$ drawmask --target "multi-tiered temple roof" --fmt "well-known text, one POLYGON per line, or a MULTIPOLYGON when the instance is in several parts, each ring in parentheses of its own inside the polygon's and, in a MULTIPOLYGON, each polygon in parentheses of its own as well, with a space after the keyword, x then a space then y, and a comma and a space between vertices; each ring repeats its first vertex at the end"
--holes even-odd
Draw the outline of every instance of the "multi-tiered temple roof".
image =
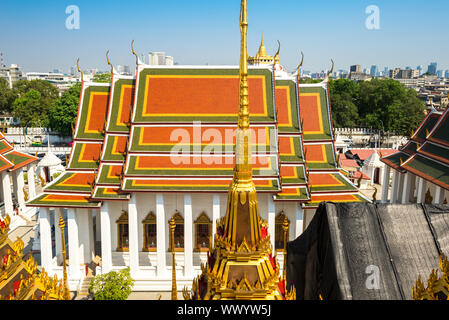
MULTIPOLYGON (((45 188, 43 194, 29 202, 27 206, 52 207, 98 208, 104 200, 128 201, 130 192, 227 192, 233 175, 235 135, 237 127, 239 67, 185 66, 149 66, 138 62, 136 78, 113 73, 111 84, 83 82, 78 117, 70 160, 66 173, 45 188)), ((249 95, 253 142, 253 158, 254 182, 259 193, 271 193, 276 201, 295 201, 304 203, 308 208, 316 208, 321 201, 349 202, 366 200, 341 172, 336 159, 327 80, 319 84, 298 84, 296 77, 278 76, 272 65, 249 67, 249 95)))
POLYGON ((428 114, 416 131, 412 135, 410 140, 396 153, 380 159, 389 166, 401 172, 410 172, 445 189, 449 189, 449 109, 446 109, 443 113, 434 111, 428 114))

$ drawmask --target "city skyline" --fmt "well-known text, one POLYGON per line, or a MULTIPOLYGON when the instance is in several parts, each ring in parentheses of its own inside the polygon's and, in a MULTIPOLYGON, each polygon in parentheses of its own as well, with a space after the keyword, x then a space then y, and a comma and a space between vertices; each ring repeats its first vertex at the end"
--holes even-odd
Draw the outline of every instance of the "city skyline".
MULTIPOLYGON (((29 1, 4 1, 0 15, 0 29, 9 31, 0 33, 0 50, 4 55, 6 64, 18 64, 24 72, 47 72, 58 68, 67 73, 79 57, 82 69, 108 70, 105 53, 109 50, 112 64, 129 66, 134 69, 134 57, 131 53, 130 42, 135 39, 135 51, 148 57, 149 52, 162 51, 175 58, 175 62, 184 65, 238 65, 238 46, 234 40, 239 37, 238 19, 234 16, 239 9, 239 1, 218 2, 192 1, 172 1, 168 3, 135 1, 126 4, 101 1, 90 2, 82 1, 53 3, 47 0, 38 3, 29 1), (80 29, 67 30, 66 21, 70 15, 65 12, 69 5, 76 5, 80 12, 80 29)), ((430 62, 437 62, 439 71, 449 69, 449 60, 446 54, 449 50, 449 44, 444 41, 439 42, 433 41, 430 50, 425 35, 431 36, 431 30, 444 30, 444 13, 449 8, 449 4, 439 0, 427 1, 425 8, 416 0, 409 0, 406 7, 398 1, 350 1, 343 3, 334 3, 327 0, 316 3, 288 0, 273 2, 260 0, 249 4, 250 26, 248 36, 248 50, 250 55, 256 55, 262 34, 268 53, 273 55, 277 48, 277 39, 281 42, 281 62, 289 71, 293 71, 299 62, 301 50, 305 53, 304 70, 316 72, 330 68, 330 58, 335 60, 335 70, 348 69, 351 65, 358 64, 364 69, 376 64, 379 69, 422 65, 425 73, 430 62), (379 8, 379 30, 369 30, 366 25, 370 15, 366 10, 372 4, 379 8), (432 25, 427 25, 428 17, 432 17, 432 25)))

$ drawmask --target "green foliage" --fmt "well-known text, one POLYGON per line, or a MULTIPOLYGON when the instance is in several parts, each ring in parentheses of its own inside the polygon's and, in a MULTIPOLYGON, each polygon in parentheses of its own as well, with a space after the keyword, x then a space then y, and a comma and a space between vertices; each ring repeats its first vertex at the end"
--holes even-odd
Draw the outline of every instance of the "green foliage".
POLYGON ((94 295, 94 300, 126 300, 131 293, 134 285, 134 281, 130 275, 130 269, 128 268, 118 272, 112 271, 106 274, 100 275, 95 276, 91 281, 89 289, 94 295))
POLYGON ((374 79, 371 81, 362 81, 357 83, 347 79, 330 80, 330 92, 333 120, 335 127, 351 127, 363 126, 395 132, 407 136, 410 134, 411 128, 416 128, 423 119, 425 115, 425 103, 418 98, 416 92, 412 89, 408 89, 399 82, 393 79, 374 79))
POLYGON ((9 87, 9 82, 2 78, 0 78, 0 113, 4 113, 3 114, 12 112, 13 104, 16 98, 17 98, 17 94, 9 87))
POLYGON ((45 121, 42 116, 46 115, 45 110, 43 110, 41 102, 41 93, 36 90, 32 89, 16 99, 13 105, 13 115, 20 120, 23 125, 38 127, 41 125, 42 121, 45 121))
POLYGON ((95 74, 92 81, 94 82, 107 83, 111 82, 111 73, 102 73, 100 74, 95 74))
POLYGON ((358 105, 357 107, 359 96, 359 86, 356 82, 346 79, 339 79, 334 81, 330 79, 329 85, 330 89, 331 109, 332 107, 333 122, 335 127, 343 127, 348 128, 356 127, 359 122, 358 105))
POLYGON ((13 116, 20 120, 22 126, 37 126, 48 127, 48 119, 47 114, 50 107, 54 100, 58 98, 59 92, 57 88, 48 82, 41 80, 34 80, 30 81, 26 80, 20 80, 14 84, 13 90, 18 97, 13 104, 13 116))
POLYGON ((54 101, 50 108, 48 113, 49 125, 51 128, 63 135, 68 136, 72 135, 72 125, 74 128, 77 117, 80 96, 81 90, 81 84, 77 83, 68 90, 59 98, 54 101))
POLYGON ((322 79, 318 79, 304 78, 300 78, 299 81, 300 84, 318 83, 319 83, 323 81, 322 79))

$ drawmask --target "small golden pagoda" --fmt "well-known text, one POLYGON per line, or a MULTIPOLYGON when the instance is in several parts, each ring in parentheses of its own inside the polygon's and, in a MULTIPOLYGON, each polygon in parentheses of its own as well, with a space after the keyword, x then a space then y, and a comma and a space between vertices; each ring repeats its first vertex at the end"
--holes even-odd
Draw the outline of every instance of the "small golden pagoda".
POLYGON ((266 226, 267 222, 259 217, 258 203, 255 185, 252 178, 251 149, 250 143, 251 139, 249 113, 248 70, 247 43, 247 0, 242 0, 240 18, 241 44, 239 102, 238 127, 236 137, 236 149, 234 173, 234 177, 229 189, 226 215, 217 224, 217 231, 215 236, 214 247, 209 254, 207 264, 202 266, 202 274, 193 281, 192 292, 187 291, 185 287, 182 294, 186 300, 279 300, 296 298, 295 289, 287 294, 285 288, 285 279, 279 279, 279 266, 272 254, 272 247, 266 226))
POLYGON ((248 63, 252 65, 266 65, 273 64, 274 61, 277 64, 279 64, 279 56, 277 55, 274 57, 268 55, 264 44, 263 36, 262 34, 262 38, 258 53, 257 53, 255 57, 251 57, 251 55, 248 59, 248 63))
POLYGON ((23 259, 23 254, 24 242, 19 238, 13 243, 8 236, 10 221, 8 214, 5 219, 0 221, 0 300, 64 300, 64 285, 55 277, 51 279, 43 269, 39 274, 37 271, 37 264, 31 255, 25 262, 23 259))

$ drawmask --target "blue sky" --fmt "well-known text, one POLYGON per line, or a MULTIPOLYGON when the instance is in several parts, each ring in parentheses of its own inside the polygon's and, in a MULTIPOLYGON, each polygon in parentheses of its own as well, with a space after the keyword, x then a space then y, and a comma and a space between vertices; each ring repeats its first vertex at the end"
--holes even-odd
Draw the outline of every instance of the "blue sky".
MULTIPOLYGON (((109 50, 112 64, 135 66, 135 60, 131 54, 130 43, 134 38, 136 51, 140 54, 156 51, 164 51, 181 64, 238 64, 240 33, 238 25, 240 1, 236 0, 219 1, 191 0, 176 1, 130 0, 126 1, 48 0, 32 1, 2 0, 0 4, 0 51, 4 53, 7 64, 18 63, 24 71, 36 71, 47 72, 61 67, 66 73, 79 56, 82 69, 95 68, 108 71, 105 54, 109 50), (66 29, 66 8, 71 4, 80 8, 80 30, 70 30, 66 29)), ((449 1, 439 0, 402 0, 365 1, 361 0, 248 0, 249 22, 248 40, 249 54, 253 55, 257 52, 262 32, 269 53, 274 54, 277 48, 277 40, 281 41, 281 62, 288 70, 293 70, 300 61, 300 50, 305 52, 304 69, 317 71, 329 69, 331 57, 336 61, 336 69, 348 69, 351 64, 361 64, 364 68, 374 64, 384 67, 424 65, 425 71, 429 62, 438 61, 438 69, 449 69, 449 50, 447 14, 449 10, 449 1), (364 26, 368 15, 364 12, 368 5, 377 5, 380 10, 380 30, 369 30, 364 26)))

